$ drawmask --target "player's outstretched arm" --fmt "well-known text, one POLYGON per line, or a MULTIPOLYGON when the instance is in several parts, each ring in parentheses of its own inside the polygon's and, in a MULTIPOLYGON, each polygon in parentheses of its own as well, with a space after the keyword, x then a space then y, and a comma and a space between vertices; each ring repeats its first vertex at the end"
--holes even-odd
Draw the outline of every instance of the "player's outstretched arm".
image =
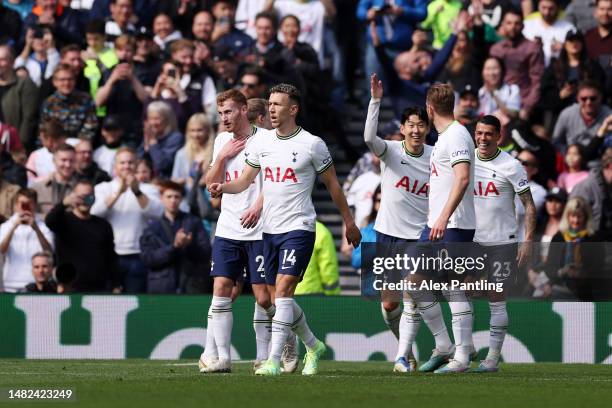
POLYGON ((355 247, 359 246, 361 239, 361 233, 355 223, 343 192, 338 181, 334 165, 332 165, 319 175, 320 176, 331 196, 334 203, 340 212, 346 227, 346 235, 347 241, 355 247))
POLYGON ((213 183, 208 187, 212 197, 215 198, 219 197, 222 193, 235 194, 240 193, 246 190, 251 184, 259 173, 260 169, 246 164, 243 172, 239 178, 227 183, 213 183))
POLYGON ((429 236, 430 241, 435 241, 441 239, 444 235, 449 219, 461 201, 469 185, 470 177, 470 162, 458 162, 453 167, 454 176, 451 191, 444 207, 438 219, 432 227, 429 236))
POLYGON ((517 256, 518 265, 521 266, 528 262, 532 251, 532 243, 536 227, 536 218, 537 212, 531 192, 529 190, 519 195, 519 197, 525 209, 525 237, 523 242, 520 247, 517 256))
POLYGON ((386 149, 386 144, 384 140, 375 135, 378 127, 378 121, 380 105, 383 94, 383 88, 382 81, 380 81, 375 73, 370 77, 371 91, 371 98, 367 113, 367 117, 364 130, 364 141, 372 153, 379 157, 383 155, 386 149))

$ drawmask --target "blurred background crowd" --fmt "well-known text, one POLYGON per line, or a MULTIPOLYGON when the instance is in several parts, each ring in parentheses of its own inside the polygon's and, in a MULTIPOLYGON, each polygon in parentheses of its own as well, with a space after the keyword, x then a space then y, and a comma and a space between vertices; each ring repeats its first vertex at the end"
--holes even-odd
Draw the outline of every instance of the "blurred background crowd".
MULTIPOLYGON (((207 195, 203 176, 209 168, 215 135, 223 130, 217 121, 216 94, 235 87, 248 97, 250 118, 255 125, 270 128, 266 100, 268 87, 281 82, 295 83, 304 96, 298 123, 330 144, 347 196, 367 241, 380 199, 380 162, 365 149, 362 139, 371 73, 378 73, 386 89, 379 136, 400 139, 398 118, 405 106, 423 105, 430 84, 449 83, 456 91, 456 118, 472 132, 479 116, 495 114, 503 124, 500 148, 516 157, 525 166, 538 212, 538 242, 560 244, 547 251, 543 245, 525 275, 524 294, 537 297, 576 295, 573 283, 587 264, 580 243, 610 241, 612 227, 612 0, 35 0, 2 0, 0 11, 0 247, 3 258, 2 291, 45 292, 207 293, 211 288, 208 272, 218 206, 207 195)), ((314 191, 318 217, 316 250, 299 293, 348 294, 358 286, 359 254, 341 242, 341 226, 328 198, 314 191)), ((427 141, 433 144, 437 137, 434 130, 427 141)), ((517 218, 521 220, 521 205, 517 200, 517 218)))

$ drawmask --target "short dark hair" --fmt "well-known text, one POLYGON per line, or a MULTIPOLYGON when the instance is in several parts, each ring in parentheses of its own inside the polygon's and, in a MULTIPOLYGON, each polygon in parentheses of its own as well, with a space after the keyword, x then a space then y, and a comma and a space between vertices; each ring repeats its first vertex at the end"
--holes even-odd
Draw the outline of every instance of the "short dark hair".
POLYGON ((68 44, 61 48, 60 52, 60 56, 63 58, 68 52, 81 52, 81 49, 79 45, 75 44, 68 44))
POLYGON ((420 106, 411 106, 404 109, 401 116, 401 125, 408 121, 410 116, 415 115, 420 119, 429 124, 429 119, 426 111, 427 110, 420 106))
POLYGON ((502 17, 502 21, 504 20, 507 15, 512 14, 519 16, 521 19, 522 21, 524 18, 522 12, 518 8, 514 7, 509 7, 504 13, 502 17))
MULTIPOLYGON (((496 61, 500 66, 501 73, 500 76, 502 83, 504 80, 506 72, 506 68, 504 60, 496 56, 488 56, 485 60, 485 64, 486 62, 486 61, 491 59, 496 61)), ((477 88, 476 91, 477 93, 477 88)))
POLYGON ((301 30, 301 23, 300 19, 296 16, 292 14, 288 14, 283 17, 282 18, 280 21, 279 26, 282 26, 283 22, 288 19, 294 19, 298 27, 298 30, 302 31, 301 30))
POLYGON ((55 155, 56 153, 63 152, 71 152, 76 153, 76 152, 75 148, 71 145, 67 143, 63 143, 57 147, 53 153, 55 155))
POLYGON ((94 188, 94 184, 90 179, 82 177, 78 177, 75 184, 75 188, 79 185, 88 185, 92 187, 92 189, 94 188))
POLYGON ((61 124, 58 119, 52 118, 43 121, 39 127, 39 132, 45 136, 43 137, 47 137, 53 140, 58 140, 64 137, 66 137, 65 132, 61 124))
POLYGON ((158 185, 162 194, 167 190, 170 190, 175 191, 181 194, 182 195, 184 195, 184 187, 179 184, 175 182, 168 180, 162 180, 164 181, 160 181, 158 185))
POLYGON ((278 30, 278 18, 276 13, 272 11, 262 11, 258 13, 257 13, 255 17, 255 22, 261 18, 264 18, 269 20, 272 24, 275 31, 278 30))
POLYGON ((86 34, 96 34, 105 35, 105 23, 103 20, 99 19, 95 19, 88 22, 85 29, 86 34))
POLYGON ((63 71, 68 72, 74 77, 76 77, 76 76, 71 66, 67 64, 61 63, 54 69, 53 73, 52 78, 55 79, 55 77, 58 73, 63 71))
POLYGON ((581 82, 580 82, 578 86, 577 93, 584 89, 588 88, 589 89, 594 89, 601 95, 602 93, 600 88, 600 84, 593 80, 587 79, 581 82))
POLYGON ((22 189, 18 190, 15 196, 13 203, 13 205, 16 203, 19 196, 22 196, 27 198, 36 204, 37 202, 37 193, 35 190, 28 188, 20 188, 22 189))
POLYGON ((262 69, 254 65, 249 65, 245 67, 244 68, 240 74, 240 78, 244 77, 246 75, 252 75, 257 77, 260 85, 261 84, 266 81, 265 80, 265 75, 262 69))
POLYGON ((496 117, 492 115, 486 115, 482 117, 477 121, 477 124, 480 123, 484 125, 493 126, 495 130, 498 135, 501 131, 501 125, 500 120, 496 117))
POLYGON ((299 106, 301 105, 301 94, 297 87, 293 85, 285 83, 281 83, 272 87, 269 92, 270 94, 277 93, 282 93, 288 95, 289 99, 291 100, 299 106))

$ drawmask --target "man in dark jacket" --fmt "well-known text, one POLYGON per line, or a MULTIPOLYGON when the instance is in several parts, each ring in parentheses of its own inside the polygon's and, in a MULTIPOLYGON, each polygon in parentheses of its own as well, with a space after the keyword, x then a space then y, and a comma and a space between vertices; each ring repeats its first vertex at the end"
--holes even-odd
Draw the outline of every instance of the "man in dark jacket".
POLYGON ((77 179, 87 179, 94 185, 112 180, 107 172, 99 168, 98 164, 93 161, 93 150, 91 141, 82 138, 79 143, 75 146, 76 156, 75 167, 77 179))
POLYGON ((59 264, 72 264, 76 270, 76 278, 72 285, 72 289, 77 292, 95 292, 108 291, 112 288, 114 292, 120 292, 120 277, 118 265, 118 258, 114 248, 114 237, 112 227, 106 220, 91 214, 91 207, 95 201, 94 188, 91 182, 84 180, 79 180, 76 184, 72 193, 65 197, 63 201, 54 206, 46 217, 45 222, 50 230, 55 234, 57 255, 59 264))
POLYGON ((182 186, 170 181, 164 181, 161 186, 161 201, 164 206, 164 214, 161 219, 151 221, 140 238, 141 256, 144 264, 149 268, 148 281, 148 293, 179 293, 190 292, 192 288, 192 282, 208 273, 211 253, 211 247, 208 235, 204 229, 201 220, 196 217, 179 210, 179 205, 183 197, 182 186))

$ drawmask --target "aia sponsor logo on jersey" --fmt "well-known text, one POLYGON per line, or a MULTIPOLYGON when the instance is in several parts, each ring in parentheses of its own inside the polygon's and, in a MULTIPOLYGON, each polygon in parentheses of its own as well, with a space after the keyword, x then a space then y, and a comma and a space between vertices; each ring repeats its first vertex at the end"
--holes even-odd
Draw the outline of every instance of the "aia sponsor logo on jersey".
POLYGON ((266 167, 264 170, 264 181, 277 182, 288 182, 299 183, 294 169, 289 167, 284 170, 279 167, 274 168, 266 167))
POLYGON ((241 173, 237 170, 233 170, 233 175, 230 171, 226 171, 226 175, 225 180, 226 182, 230 182, 231 181, 239 178, 241 173))
POLYGON ((435 177, 439 176, 438 172, 434 163, 432 161, 431 166, 431 176, 437 176, 435 177))
POLYGON ((499 191, 494 183, 490 181, 485 183, 486 182, 478 181, 475 186, 474 193, 477 196, 488 196, 493 195, 498 196, 500 195, 499 191))
POLYGON ((421 195, 428 198, 429 184, 426 182, 422 182, 415 179, 412 182, 408 176, 403 176, 395 185, 396 188, 403 189, 408 192, 419 196, 421 195))

